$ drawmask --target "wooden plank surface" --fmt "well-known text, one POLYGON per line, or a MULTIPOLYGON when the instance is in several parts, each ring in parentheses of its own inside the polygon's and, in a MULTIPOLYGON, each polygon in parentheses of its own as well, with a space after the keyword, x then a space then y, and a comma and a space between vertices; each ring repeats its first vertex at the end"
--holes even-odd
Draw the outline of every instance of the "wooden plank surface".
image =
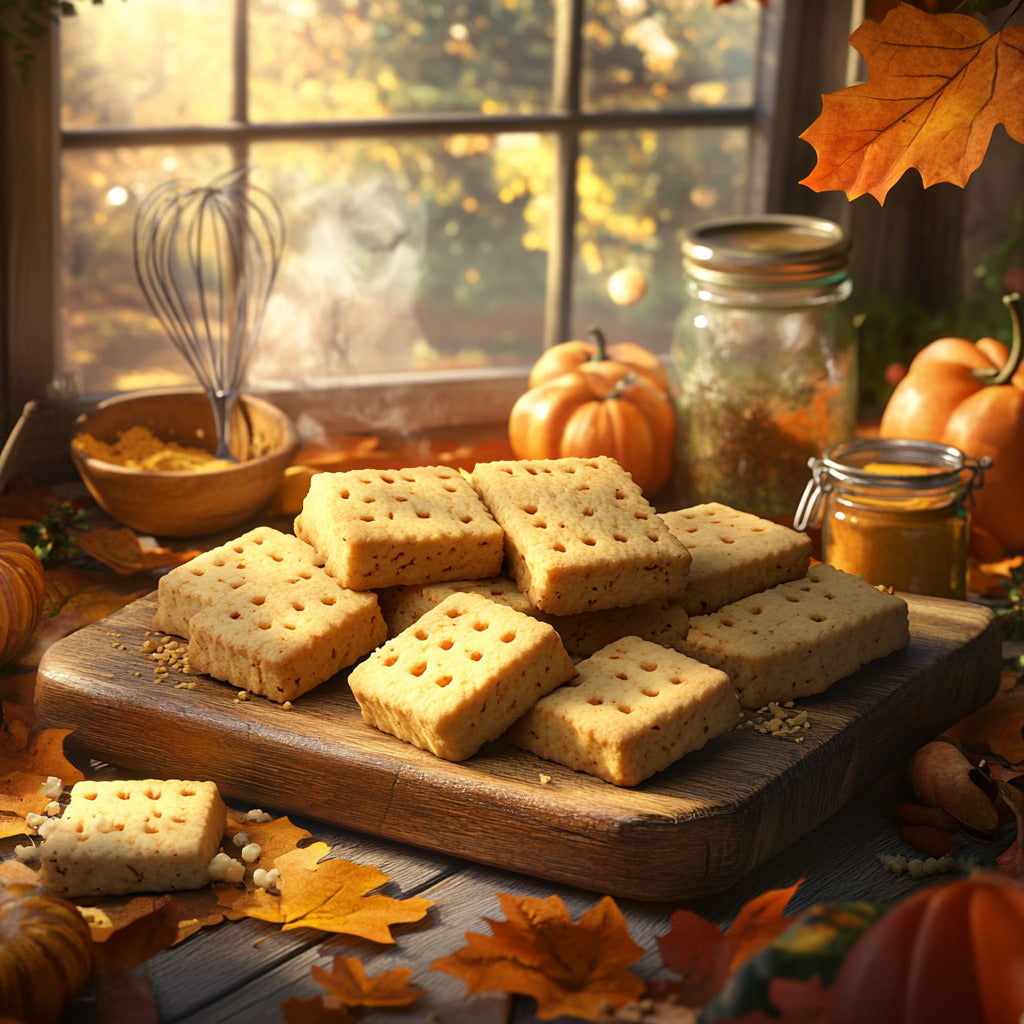
POLYGON ((230 797, 535 877, 638 900, 678 900, 720 892, 809 831, 910 752, 990 698, 998 687, 1002 646, 990 612, 967 603, 910 597, 911 643, 906 649, 868 666, 818 697, 803 700, 812 724, 802 744, 749 732, 730 732, 637 788, 621 789, 496 742, 465 763, 452 765, 365 726, 342 675, 285 709, 261 699, 238 700, 236 689, 201 676, 158 679, 144 645, 156 603, 153 594, 51 646, 40 665, 35 702, 41 725, 74 730, 69 742, 84 752, 138 774, 212 780, 230 797))

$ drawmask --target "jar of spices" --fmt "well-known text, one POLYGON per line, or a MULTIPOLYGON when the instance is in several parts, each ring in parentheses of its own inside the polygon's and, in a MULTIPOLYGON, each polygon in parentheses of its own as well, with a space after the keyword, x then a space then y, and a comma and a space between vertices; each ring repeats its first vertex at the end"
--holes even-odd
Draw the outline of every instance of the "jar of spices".
POLYGON ((973 460, 954 447, 924 440, 888 439, 856 439, 837 445, 810 462, 811 476, 797 510, 793 525, 800 530, 821 525, 821 559, 844 571, 862 576, 872 583, 910 593, 960 599, 966 597, 966 573, 969 542, 969 497, 973 487, 982 485, 984 469, 991 464, 989 459, 973 460))
POLYGON ((811 217, 770 215, 719 220, 695 226, 684 239, 685 301, 672 344, 671 361, 678 386, 677 401, 678 440, 677 491, 686 504, 715 501, 764 516, 790 518, 806 482, 808 460, 854 433, 858 383, 856 344, 852 318, 845 304, 852 287, 848 274, 848 243, 841 228, 830 221, 811 217))

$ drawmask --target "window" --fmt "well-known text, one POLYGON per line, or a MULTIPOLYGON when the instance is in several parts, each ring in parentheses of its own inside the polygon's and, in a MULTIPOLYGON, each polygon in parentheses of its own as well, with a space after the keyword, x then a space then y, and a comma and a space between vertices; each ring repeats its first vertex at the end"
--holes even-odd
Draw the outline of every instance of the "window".
MULTIPOLYGON (((62 20, 59 33, 60 105, 33 98, 37 111, 59 111, 56 162, 14 171, 15 183, 37 198, 59 181, 58 253, 13 300, 7 324, 12 406, 46 374, 65 394, 84 395, 189 381, 188 371, 147 308, 131 265, 131 229, 138 203, 169 176, 203 181, 242 165, 283 207, 289 238, 249 379, 254 389, 303 396, 303 408, 378 424, 393 414, 396 426, 502 419, 542 345, 583 334, 591 323, 664 352, 670 343, 680 284, 679 240, 686 227, 698 219, 772 206, 770 147, 774 99, 830 47, 818 46, 813 5, 797 0, 737 0, 717 7, 707 0, 125 0, 108 0, 62 20), (648 289, 636 305, 616 306, 605 291, 609 274, 627 264, 642 269, 648 289), (815 36, 814 61, 782 63, 800 33, 799 18, 815 36), (38 344, 47 313, 52 317, 53 359, 45 360, 38 344)), ((834 7, 831 52, 844 49, 850 11, 834 7)), ((12 207, 15 244, 20 206, 15 186, 12 207)), ((8 121, 26 120, 15 99, 8 121)))

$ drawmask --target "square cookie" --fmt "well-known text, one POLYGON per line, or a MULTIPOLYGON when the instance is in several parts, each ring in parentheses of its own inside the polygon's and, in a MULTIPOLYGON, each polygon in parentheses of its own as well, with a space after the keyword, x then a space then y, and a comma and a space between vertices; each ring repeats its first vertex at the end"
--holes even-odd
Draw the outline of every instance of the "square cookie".
POLYGON ((507 572, 535 607, 551 615, 567 615, 642 604, 653 600, 678 598, 685 588, 691 557, 684 545, 674 536, 643 495, 641 489, 613 458, 499 461, 476 465, 471 479, 505 533, 507 572))
POLYGON ((681 600, 690 615, 706 614, 741 598, 784 582, 803 577, 809 568, 812 544, 807 535, 755 515, 713 502, 660 514, 672 533, 688 548, 692 558, 686 589, 681 600))
POLYGON ((220 847, 226 820, 226 808, 214 783, 173 780, 137 780, 121 782, 79 782, 72 787, 70 801, 61 817, 48 819, 39 827, 42 883, 52 894, 70 898, 202 888, 210 881, 208 866, 220 847))
POLYGON ((848 574, 824 563, 811 567, 806 576, 741 599, 707 615, 692 617, 683 650, 690 656, 727 672, 745 709, 759 709, 774 701, 781 702, 821 692, 871 661, 903 648, 909 641, 908 608, 905 600, 872 585, 861 577, 848 574))
POLYGON ((627 637, 606 646, 578 665, 578 676, 539 701, 509 732, 510 741, 545 758, 620 786, 635 786, 734 726, 740 718, 740 706, 727 674, 665 647, 634 637, 627 637))
POLYGON ((314 474, 295 525, 295 534, 313 546, 329 572, 344 586, 359 591, 406 584, 489 577, 500 573, 503 557, 503 532, 471 485, 458 470, 444 467, 422 467, 391 471, 373 469, 314 474))
POLYGON ((189 638, 188 662, 192 673, 203 673, 277 702, 293 701, 378 646, 387 635, 375 593, 347 590, 318 564, 312 548, 298 538, 264 526, 173 569, 160 580, 154 628, 189 638))
POLYGON ((540 698, 572 676, 576 670, 552 626, 477 594, 452 594, 396 637, 392 638, 352 670, 348 680, 367 724, 447 760, 462 761, 476 753, 484 743, 495 739, 540 698))

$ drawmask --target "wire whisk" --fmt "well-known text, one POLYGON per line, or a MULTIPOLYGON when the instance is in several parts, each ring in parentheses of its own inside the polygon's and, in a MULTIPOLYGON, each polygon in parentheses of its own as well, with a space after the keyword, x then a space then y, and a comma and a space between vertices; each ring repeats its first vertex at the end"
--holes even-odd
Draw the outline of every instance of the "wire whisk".
POLYGON ((234 461, 230 436, 233 407, 242 388, 283 251, 285 232, 282 211, 271 195, 249 182, 246 168, 238 168, 201 186, 173 179, 157 187, 141 202, 134 222, 133 251, 136 276, 152 310, 210 398, 217 434, 217 457, 234 461))

